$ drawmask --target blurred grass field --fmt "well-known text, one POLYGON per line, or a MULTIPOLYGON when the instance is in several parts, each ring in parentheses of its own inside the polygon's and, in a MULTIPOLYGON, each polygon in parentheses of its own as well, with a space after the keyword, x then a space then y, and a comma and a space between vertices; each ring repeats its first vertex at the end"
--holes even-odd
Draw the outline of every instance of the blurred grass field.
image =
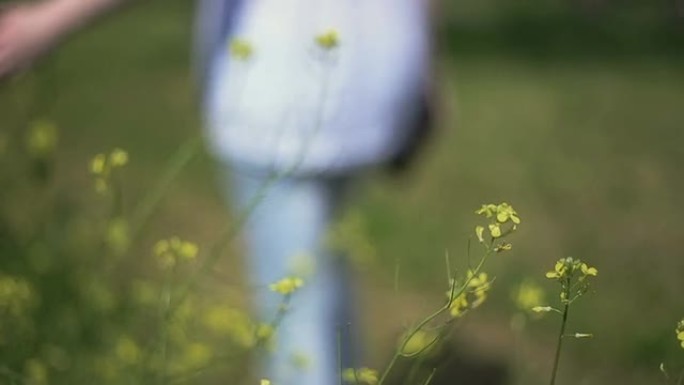
MULTIPOLYGON (((516 347, 509 323, 514 310, 510 292, 525 277, 533 277, 555 296, 555 287, 542 278, 559 257, 577 256, 596 266, 600 272, 594 292, 582 300, 571 317, 571 329, 594 332, 596 339, 567 343, 570 358, 560 372, 564 384, 644 384, 657 382, 659 362, 684 364, 684 355, 674 339, 674 325, 684 314, 684 263, 681 194, 684 188, 681 168, 684 164, 684 59, 666 44, 655 48, 647 43, 614 51, 608 38, 605 56, 597 45, 585 52, 578 42, 571 51, 515 48, 503 38, 478 45, 466 39, 489 34, 469 35, 444 19, 438 38, 436 82, 441 96, 438 133, 417 166, 400 179, 379 175, 369 177, 352 206, 361 213, 378 257, 359 277, 359 290, 370 294, 363 303, 372 363, 382 365, 405 318, 417 317, 427 304, 440 304, 445 286, 444 255, 447 250, 455 264, 464 268, 467 237, 473 237, 474 209, 486 201, 509 201, 520 211, 524 223, 515 239, 513 253, 492 264, 497 279, 489 303, 469 316, 455 335, 456 350, 508 364, 516 347), (393 289, 396 266, 399 271, 399 294, 393 289)), ((189 61, 191 2, 153 1, 122 13, 74 40, 30 75, 0 88, 0 130, 9 130, 22 119, 21 103, 38 84, 41 101, 37 112, 55 121, 60 128, 58 186, 76 197, 91 194, 86 165, 93 154, 118 146, 130 151, 132 164, 126 175, 129 202, 143 196, 178 145, 201 132, 189 61)), ((217 184, 217 166, 205 153, 186 168, 154 218, 148 241, 175 232, 202 244, 214 239, 231 216, 217 184)), ((551 317, 528 324, 526 348, 530 384, 543 383, 550 368, 557 321, 551 317)), ((226 278, 242 283, 238 245, 220 267, 226 278)))

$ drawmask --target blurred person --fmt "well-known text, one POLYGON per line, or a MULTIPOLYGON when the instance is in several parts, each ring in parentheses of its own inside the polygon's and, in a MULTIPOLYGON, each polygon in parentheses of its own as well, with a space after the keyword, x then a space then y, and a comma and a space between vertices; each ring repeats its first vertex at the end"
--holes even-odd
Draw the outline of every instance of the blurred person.
MULTIPOLYGON (((306 283, 295 295, 278 333, 278 347, 265 364, 264 374, 278 384, 329 385, 339 383, 338 338, 342 334, 343 368, 361 365, 353 360, 358 353, 346 331, 348 324, 355 324, 347 260, 335 255, 325 246, 325 238, 351 184, 367 171, 387 164, 396 169, 406 167, 428 132, 429 30, 427 0, 200 0, 199 5, 195 56, 209 147, 225 171, 226 192, 238 209, 251 211, 244 230, 247 245, 250 282, 258 287, 254 303, 261 318, 273 317, 281 297, 265 289, 268 284, 298 273, 296 265, 309 255, 309 272, 304 278, 306 283), (292 364, 294 357, 305 357, 311 364, 299 371, 292 364), (231 40, 240 46, 229 49, 231 40)), ((0 17, 0 76, 22 69, 69 35, 127 0, 46 0, 35 3, 6 6, 0 17)))

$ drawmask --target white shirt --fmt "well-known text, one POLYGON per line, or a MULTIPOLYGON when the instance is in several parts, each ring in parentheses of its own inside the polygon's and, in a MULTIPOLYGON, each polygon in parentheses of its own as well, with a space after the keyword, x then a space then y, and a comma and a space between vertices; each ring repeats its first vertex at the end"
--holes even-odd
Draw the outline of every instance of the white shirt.
POLYGON ((418 110, 428 64, 428 30, 426 0, 245 0, 229 39, 238 38, 250 43, 254 54, 246 61, 233 57, 228 48, 229 42, 217 53, 211 66, 208 89, 207 120, 211 147, 219 158, 256 167, 285 170, 295 167, 301 173, 335 172, 370 166, 385 161, 395 153, 407 134, 418 110), (327 52, 316 44, 315 37, 330 30, 336 30, 340 46, 327 52))

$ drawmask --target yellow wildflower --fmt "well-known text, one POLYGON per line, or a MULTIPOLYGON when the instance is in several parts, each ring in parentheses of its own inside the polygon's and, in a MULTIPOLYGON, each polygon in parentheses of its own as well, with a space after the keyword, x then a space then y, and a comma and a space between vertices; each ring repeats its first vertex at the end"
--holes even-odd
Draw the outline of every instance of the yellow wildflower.
POLYGON ((243 39, 235 38, 230 41, 229 50, 232 57, 238 60, 245 61, 251 58, 253 53, 253 49, 250 43, 243 39))
POLYGON ((124 167, 128 162, 129 157, 127 152, 119 148, 115 148, 108 156, 103 153, 96 154, 91 160, 89 166, 90 172, 95 176, 95 190, 99 193, 104 193, 108 190, 110 177, 113 169, 124 167))
POLYGON ((20 316, 33 305, 34 299, 33 291, 28 281, 22 278, 9 276, 0 275, 0 313, 7 314, 14 316, 20 316))
POLYGON ((507 242, 503 242, 495 246, 494 251, 498 253, 505 252, 503 251, 508 251, 512 250, 512 244, 507 242))
POLYGON ((317 36, 316 36, 315 40, 317 45, 325 50, 331 50, 339 46, 339 37, 337 31, 333 29, 327 31, 317 36))
POLYGON ((256 333, 256 335, 259 340, 268 340, 272 338, 274 336, 275 332, 274 328, 270 325, 268 324, 262 323, 257 326, 256 333))
POLYGON ((100 153, 100 154, 95 155, 92 159, 90 163, 90 170, 93 174, 97 175, 101 175, 105 173, 106 158, 105 154, 100 153))
POLYGON ((347 382, 354 384, 358 384, 373 385, 377 384, 378 380, 378 371, 365 367, 357 369, 350 368, 343 370, 343 379, 347 382))
POLYGON ((469 304, 466 297, 466 293, 463 293, 458 296, 454 298, 450 307, 450 315, 455 318, 461 317, 469 307, 469 304))
POLYGON ((48 383, 48 369, 44 363, 37 359, 30 359, 25 363, 24 368, 25 376, 27 381, 26 382, 33 385, 40 385, 48 383))
MULTIPOLYGON (((464 291, 451 300, 450 313, 452 317, 457 318, 463 316, 467 310, 473 309, 478 307, 487 299, 487 292, 490 287, 487 273, 482 272, 475 276, 473 272, 469 270, 467 274, 467 286, 464 291)), ((447 296, 451 295, 451 291, 447 292, 447 296)))
POLYGON ((107 229, 106 240, 107 244, 111 250, 117 254, 123 253, 128 247, 130 243, 129 227, 127 221, 122 218, 115 218, 110 221, 107 229))
POLYGON ((581 265, 581 269, 582 273, 586 276, 590 275, 591 276, 597 276, 598 271, 597 270, 596 268, 592 267, 588 267, 587 264, 583 263, 581 265))
POLYGON ((175 266, 179 260, 192 260, 196 258, 199 252, 199 247, 194 243, 188 241, 182 240, 179 237, 175 236, 168 239, 164 239, 157 241, 153 247, 153 251, 157 258, 162 268, 167 269, 175 266))
POLYGON ((128 337, 125 336, 120 338, 117 342, 115 349, 115 353, 118 359, 125 364, 130 365, 134 364, 140 360, 141 354, 140 349, 135 341, 128 337))
POLYGON ((191 368, 202 367, 209 363, 213 355, 211 348, 205 344, 196 342, 191 344, 186 348, 183 359, 183 362, 186 366, 191 368))
POLYGON ((525 311, 528 311, 539 305, 544 302, 544 293, 540 286, 529 280, 523 281, 513 294, 514 301, 518 308, 525 311))
POLYGON ((304 282, 301 278, 293 277, 286 277, 274 283, 269 285, 269 289, 275 292, 279 293, 283 295, 288 295, 294 293, 298 289, 303 286, 304 282))
POLYGON ((475 213, 479 215, 483 215, 487 218, 491 218, 493 216, 497 209, 497 205, 491 204, 483 204, 481 208, 476 211, 475 213))
POLYGON ((290 361, 294 368, 304 371, 309 369, 312 365, 310 356, 304 353, 300 352, 293 352, 290 358, 290 361))
POLYGON ((30 154, 36 157, 44 157, 54 152, 58 141, 57 128, 54 123, 44 120, 34 121, 29 129, 26 145, 30 154))
POLYGON ((492 238, 498 238, 502 236, 502 231, 500 226, 498 223, 493 223, 488 225, 492 238))
POLYGON ((197 256, 198 252, 199 249, 197 245, 191 242, 183 241, 185 242, 182 242, 178 250, 179 255, 184 258, 187 259, 193 259, 197 256))
POLYGON ((504 223, 510 220, 512 222, 515 224, 520 224, 520 219, 517 213, 513 208, 513 207, 508 204, 504 202, 500 204, 496 207, 496 218, 500 223, 504 223))
POLYGON ((565 277, 567 270, 564 259, 560 259, 562 260, 557 261, 555 265, 554 270, 546 273, 546 277, 550 279, 560 279, 565 277))
POLYGON ((121 167, 127 164, 128 162, 129 157, 127 152, 126 151, 119 148, 115 148, 111 153, 110 156, 110 162, 112 167, 121 167))
POLYGON ((483 231, 484 233, 484 227, 482 226, 476 226, 475 231, 477 237, 479 242, 482 243, 484 242, 483 231))
POLYGON ((161 240, 160 240, 155 244, 154 249, 154 251, 155 255, 160 256, 165 253, 169 251, 169 241, 165 239, 161 240))

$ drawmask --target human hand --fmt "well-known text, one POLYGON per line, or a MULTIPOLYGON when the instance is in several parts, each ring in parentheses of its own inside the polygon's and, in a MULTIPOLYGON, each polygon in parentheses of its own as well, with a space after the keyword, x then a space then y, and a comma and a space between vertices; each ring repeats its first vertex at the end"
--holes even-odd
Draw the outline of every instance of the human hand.
POLYGON ((48 1, 29 4, 14 4, 4 5, 0 10, 0 78, 20 70, 30 65, 33 60, 46 53, 58 41, 61 34, 61 29, 58 20, 59 14, 52 10, 48 1))

